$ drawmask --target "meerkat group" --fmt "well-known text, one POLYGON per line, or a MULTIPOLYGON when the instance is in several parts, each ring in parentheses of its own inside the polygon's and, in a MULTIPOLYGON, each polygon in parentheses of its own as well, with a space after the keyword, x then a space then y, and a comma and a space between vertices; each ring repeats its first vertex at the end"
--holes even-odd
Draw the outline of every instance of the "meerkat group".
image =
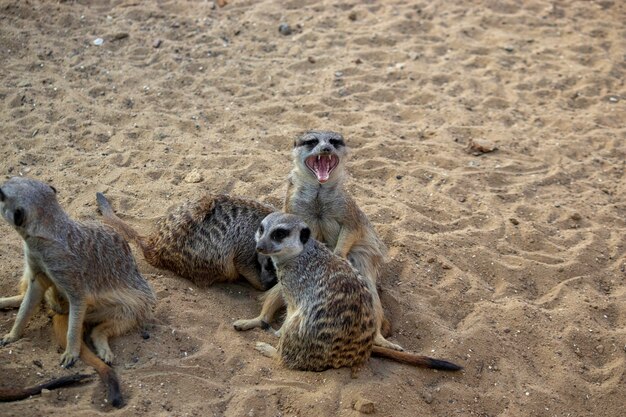
MULTIPOLYGON (((287 190, 283 208, 284 212, 298 215, 308 224, 314 238, 327 245, 335 254, 347 259, 363 276, 373 297, 376 329, 374 343, 379 346, 402 350, 400 346, 387 341, 381 333, 384 315, 376 286, 377 279, 385 259, 386 247, 378 237, 366 216, 347 192, 344 185, 346 177, 345 164, 347 149, 344 139, 340 134, 328 131, 309 131, 295 140, 293 150, 294 166, 289 176, 287 190)), ((279 285, 267 295, 260 316, 251 320, 238 320, 234 325, 237 330, 246 330, 256 327, 266 327, 276 312, 283 304, 279 285)))
MULTIPOLYGON (((345 189, 347 147, 341 134, 329 131, 309 131, 295 140, 293 151, 294 166, 289 177, 282 214, 269 205, 233 196, 206 194, 172 209, 157 222, 155 231, 145 238, 117 216, 104 194, 97 193, 97 203, 105 224, 77 222, 71 219, 58 203, 55 189, 39 181, 13 177, 0 187, 0 208, 3 217, 20 235, 24 242, 24 271, 21 281, 21 294, 0 299, 0 309, 20 307, 13 328, 0 341, 0 347, 20 338, 28 321, 42 299, 54 313, 53 325, 58 342, 65 350, 61 358, 62 367, 71 367, 78 357, 95 368, 107 387, 109 401, 118 408, 123 404, 117 376, 110 365, 114 357, 107 340, 146 322, 156 300, 151 287, 139 272, 127 241, 136 243, 148 264, 170 270, 200 285, 233 281, 243 276, 257 290, 267 290, 260 315, 253 319, 235 321, 235 329, 269 328, 274 315, 285 304, 287 308, 285 320, 276 333, 279 337, 278 348, 259 342, 256 349, 293 369, 320 371, 330 368, 350 367, 354 376, 372 354, 414 365, 446 370, 462 369, 452 363, 404 352, 402 347, 385 339, 382 329, 386 322, 376 285, 386 254, 386 248, 363 212, 345 189), (93 327, 89 335, 97 355, 82 341, 83 329, 88 324, 93 327)), ((0 390, 0 401, 22 398, 46 387, 41 385, 26 389, 0 390)), ((50 381, 49 387, 76 382, 83 376, 50 381)))

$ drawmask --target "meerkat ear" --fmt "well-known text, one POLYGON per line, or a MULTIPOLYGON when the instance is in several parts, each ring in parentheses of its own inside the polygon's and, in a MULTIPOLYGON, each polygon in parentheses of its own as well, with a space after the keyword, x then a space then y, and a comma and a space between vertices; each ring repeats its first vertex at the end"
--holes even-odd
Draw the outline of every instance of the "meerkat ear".
POLYGON ((55 187, 51 185, 49 185, 49 186, 56 195, 57 193, 57 191, 55 187))
POLYGON ((306 244, 310 237, 311 232, 309 228, 307 227, 308 228, 303 228, 300 232, 300 240, 303 245, 306 244))
POLYGON ((25 214, 23 209, 21 208, 17 208, 13 213, 13 223, 18 227, 22 226, 25 220, 25 214))

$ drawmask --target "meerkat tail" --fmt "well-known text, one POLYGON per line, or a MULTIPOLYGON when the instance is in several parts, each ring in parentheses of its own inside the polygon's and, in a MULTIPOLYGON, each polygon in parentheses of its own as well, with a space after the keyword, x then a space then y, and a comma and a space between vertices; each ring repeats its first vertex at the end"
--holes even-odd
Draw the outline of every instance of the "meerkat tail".
POLYGON ((453 363, 443 360, 436 359, 429 357, 401 351, 394 350, 378 346, 373 346, 372 351, 372 355, 391 359, 403 363, 415 366, 448 371, 458 371, 463 369, 462 367, 453 363))
POLYGON ((97 205, 103 217, 103 221, 107 224, 111 226, 121 234, 126 240, 135 242, 145 254, 146 246, 142 236, 139 235, 135 230, 116 215, 109 201, 102 193, 98 192, 96 195, 97 205))
POLYGON ((48 382, 31 387, 25 388, 0 388, 0 402, 8 402, 21 400, 30 397, 30 396, 40 394, 43 389, 52 390, 58 388, 72 385, 89 378, 91 378, 91 375, 79 374, 75 374, 54 379, 48 382))
MULTIPOLYGON (((123 404, 123 398, 121 394, 119 380, 113 368, 108 365, 104 362, 95 354, 82 342, 81 344, 80 357, 85 363, 93 367, 99 375, 107 390, 107 399, 110 404, 117 408, 121 408, 123 404)), ((55 314, 53 318, 53 323, 54 331, 57 341, 62 348, 65 348, 68 328, 68 315, 55 314)))

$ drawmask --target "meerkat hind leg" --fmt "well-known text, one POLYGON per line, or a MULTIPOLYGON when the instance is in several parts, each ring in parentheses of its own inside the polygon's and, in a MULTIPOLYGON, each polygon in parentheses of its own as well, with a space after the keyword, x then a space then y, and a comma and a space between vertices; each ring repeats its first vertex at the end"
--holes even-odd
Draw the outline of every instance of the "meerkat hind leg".
POLYGON ((264 298, 265 298, 260 315, 252 319, 243 319, 235 321, 233 324, 236 330, 241 331, 249 330, 257 327, 267 329, 271 326, 269 324, 278 310, 284 305, 284 301, 282 297, 282 292, 281 285, 277 284, 265 293, 264 298))
POLYGON ((110 365, 113 361, 114 355, 110 347, 108 340, 111 337, 117 336, 124 333, 136 325, 136 320, 130 319, 118 319, 116 320, 107 320, 95 326, 92 330, 90 336, 97 353, 100 358, 106 363, 110 365))
POLYGON ((263 355, 270 358, 277 358, 278 356, 278 352, 276 348, 264 342, 257 342, 255 348, 258 351, 263 355))
POLYGON ((0 309, 13 309, 18 308, 21 304, 24 297, 24 296, 25 295, 22 294, 10 297, 0 298, 0 309))

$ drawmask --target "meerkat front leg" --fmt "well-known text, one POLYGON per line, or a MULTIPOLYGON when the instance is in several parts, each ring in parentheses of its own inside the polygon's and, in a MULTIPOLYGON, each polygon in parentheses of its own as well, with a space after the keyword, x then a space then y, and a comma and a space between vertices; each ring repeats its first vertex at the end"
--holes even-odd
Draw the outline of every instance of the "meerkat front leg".
POLYGON ((65 368, 70 368, 77 360, 80 354, 80 349, 82 341, 82 337, 83 325, 87 307, 87 304, 82 300, 76 298, 78 297, 71 297, 69 301, 69 321, 67 337, 67 343, 65 352, 61 355, 61 361, 60 365, 65 368))
POLYGON ((25 277, 28 281, 28 287, 19 308, 16 319, 11 331, 0 340, 0 346, 10 343, 19 339, 22 335, 24 329, 28 323, 32 315, 42 300, 45 292, 45 289, 42 283, 36 279, 28 264, 25 269, 25 277))
POLYGON ((338 237, 336 245, 333 252, 341 257, 345 259, 348 255, 354 244, 358 239, 358 235, 356 231, 349 229, 344 226, 342 226, 338 237))

